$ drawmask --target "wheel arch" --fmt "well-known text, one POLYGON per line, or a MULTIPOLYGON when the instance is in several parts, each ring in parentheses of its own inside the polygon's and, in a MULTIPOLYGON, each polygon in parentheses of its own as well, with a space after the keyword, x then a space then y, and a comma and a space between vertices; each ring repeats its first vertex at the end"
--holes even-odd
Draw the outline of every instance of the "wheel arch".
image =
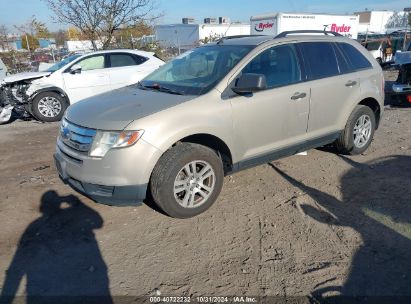
POLYGON ((213 150, 218 154, 221 159, 223 163, 223 168, 226 175, 233 171, 233 156, 231 151, 229 147, 224 140, 214 135, 207 133, 194 133, 196 134, 187 135, 177 140, 166 149, 167 150, 181 143, 194 143, 202 145, 207 147, 213 150))
POLYGON ((51 87, 42 88, 38 90, 30 96, 29 100, 30 102, 34 100, 39 94, 47 92, 51 92, 56 93, 60 95, 64 98, 68 105, 70 105, 70 100, 69 98, 63 89, 60 88, 55 86, 51 86, 51 87))
POLYGON ((381 107, 377 100, 371 97, 368 97, 359 102, 358 105, 363 105, 368 107, 371 108, 375 115, 376 123, 376 130, 378 127, 380 122, 381 114, 381 107))

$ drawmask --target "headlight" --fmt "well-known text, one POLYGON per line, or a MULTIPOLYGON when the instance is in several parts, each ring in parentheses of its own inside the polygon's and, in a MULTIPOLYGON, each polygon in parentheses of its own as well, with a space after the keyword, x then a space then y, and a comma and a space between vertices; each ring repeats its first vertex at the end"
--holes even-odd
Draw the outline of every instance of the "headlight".
POLYGON ((138 131, 127 131, 117 132, 101 131, 97 131, 90 152, 90 156, 95 157, 104 157, 107 152, 111 149, 116 148, 122 148, 131 146, 135 144, 141 137, 144 132, 142 129, 138 131))

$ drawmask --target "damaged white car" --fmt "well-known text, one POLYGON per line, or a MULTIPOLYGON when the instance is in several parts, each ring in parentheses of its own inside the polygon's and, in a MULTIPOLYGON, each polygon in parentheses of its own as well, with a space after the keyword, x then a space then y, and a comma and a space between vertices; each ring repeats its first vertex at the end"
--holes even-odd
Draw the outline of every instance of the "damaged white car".
POLYGON ((112 90, 136 83, 165 63, 153 53, 134 50, 112 50, 110 51, 100 51, 84 55, 73 55, 56 64, 44 72, 22 73, 10 76, 3 79, 0 85, 0 123, 8 122, 14 112, 23 117, 32 116, 41 121, 50 122, 60 120, 68 106, 80 100, 112 90))

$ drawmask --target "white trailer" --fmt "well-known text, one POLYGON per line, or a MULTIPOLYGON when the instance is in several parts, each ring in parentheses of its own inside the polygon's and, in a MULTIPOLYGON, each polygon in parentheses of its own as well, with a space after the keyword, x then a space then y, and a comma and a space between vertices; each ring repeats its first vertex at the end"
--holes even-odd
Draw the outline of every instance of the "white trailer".
POLYGON ((174 47, 183 50, 188 50, 199 44, 201 40, 208 38, 212 38, 237 35, 250 35, 250 24, 244 24, 232 23, 230 24, 181 24, 159 25, 155 27, 155 37, 162 47, 174 47))
POLYGON ((351 15, 338 15, 320 14, 298 13, 275 13, 269 14, 255 16, 250 17, 250 31, 252 35, 276 35, 284 31, 307 30, 321 30, 332 31, 351 38, 356 39, 358 34, 359 16, 351 15))

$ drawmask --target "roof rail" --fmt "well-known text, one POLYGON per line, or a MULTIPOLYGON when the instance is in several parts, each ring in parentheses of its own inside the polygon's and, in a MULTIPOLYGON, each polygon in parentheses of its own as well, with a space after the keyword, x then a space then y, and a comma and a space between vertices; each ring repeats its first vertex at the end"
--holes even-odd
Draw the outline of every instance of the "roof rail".
POLYGON ((342 36, 342 35, 336 32, 331 31, 313 30, 297 30, 293 31, 286 31, 282 32, 276 36, 274 37, 277 38, 283 38, 291 34, 309 34, 314 33, 318 34, 331 35, 338 36, 342 36))
POLYGON ((266 36, 264 35, 234 35, 232 36, 225 36, 220 38, 217 42, 217 44, 219 44, 223 42, 225 40, 241 38, 251 37, 262 36, 266 36))

